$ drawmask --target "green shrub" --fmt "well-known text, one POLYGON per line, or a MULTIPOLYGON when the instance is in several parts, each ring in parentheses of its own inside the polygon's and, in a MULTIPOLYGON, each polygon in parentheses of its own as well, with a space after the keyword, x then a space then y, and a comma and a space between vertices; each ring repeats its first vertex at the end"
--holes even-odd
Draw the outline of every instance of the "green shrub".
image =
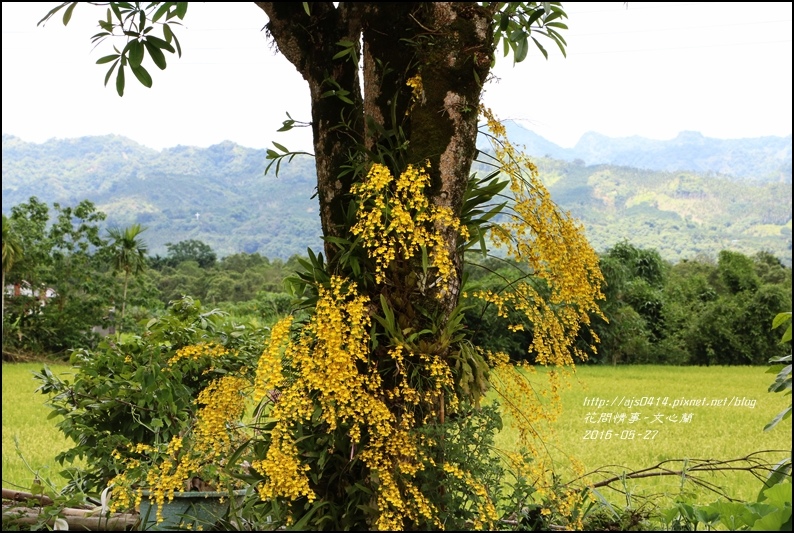
POLYGON ((119 342, 103 341, 97 350, 74 350, 70 359, 75 368, 73 381, 61 379, 46 367, 34 376, 42 383, 38 390, 51 396, 47 403, 52 409, 51 416, 61 415, 63 419, 56 426, 76 444, 55 457, 61 464, 72 463, 79 458, 86 459, 87 467, 73 470, 71 488, 90 493, 102 492, 110 479, 123 470, 125 461, 134 458, 133 448, 138 444, 153 445, 166 443, 189 428, 198 408, 196 401, 198 394, 217 377, 231 373, 251 375, 263 342, 263 332, 231 321, 219 310, 204 311, 199 302, 186 297, 173 303, 163 317, 150 320, 143 335, 119 342), (220 349, 199 350, 197 357, 175 357, 181 349, 195 345, 216 346, 220 349))

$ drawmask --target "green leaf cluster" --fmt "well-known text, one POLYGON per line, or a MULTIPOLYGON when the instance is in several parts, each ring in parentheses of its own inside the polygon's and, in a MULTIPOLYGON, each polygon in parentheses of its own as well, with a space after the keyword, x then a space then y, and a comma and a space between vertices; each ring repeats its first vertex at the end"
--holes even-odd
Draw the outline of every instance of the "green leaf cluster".
POLYGON ((494 48, 498 48, 501 41, 505 58, 512 51, 515 64, 525 60, 530 48, 529 43, 530 39, 547 60, 549 54, 537 38, 532 35, 533 31, 538 34, 548 38, 557 45, 561 52, 565 57, 567 43, 559 31, 569 29, 563 21, 567 16, 560 2, 499 2, 490 4, 495 10, 494 48))
MULTIPOLYGON (((105 86, 116 71, 115 85, 118 95, 123 97, 125 86, 125 68, 129 68, 138 81, 145 87, 150 88, 153 82, 150 74, 143 64, 144 59, 148 56, 158 69, 165 70, 167 64, 164 52, 177 53, 181 58, 181 46, 172 29, 172 25, 180 25, 187 12, 188 2, 151 2, 143 8, 140 3, 118 2, 109 2, 105 18, 97 21, 101 31, 90 38, 94 44, 99 45, 107 39, 121 38, 126 43, 121 50, 114 46, 114 53, 98 58, 97 64, 111 64, 105 76, 105 86), (162 32, 162 38, 152 34, 157 26, 162 32)), ((48 12, 38 25, 45 23, 64 7, 63 25, 67 25, 78 2, 65 2, 48 12)))
POLYGON ((719 501, 703 506, 692 504, 685 500, 679 501, 672 507, 662 513, 662 519, 666 527, 678 531, 695 531, 700 528, 714 529, 719 526, 731 531, 753 530, 758 531, 790 531, 792 527, 792 488, 790 474, 788 479, 764 488, 755 502, 719 501))
MULTIPOLYGON (((767 371, 767 373, 777 373, 775 380, 769 387, 769 392, 779 393, 781 392, 788 396, 792 395, 792 355, 789 353, 788 355, 771 358, 769 362, 774 364, 767 371)), ((791 342, 792 336, 792 315, 791 311, 777 314, 772 322, 772 328, 775 329, 788 322, 788 325, 782 337, 781 343, 791 342)), ((788 407, 782 411, 770 422, 764 428, 765 431, 772 429, 781 421, 791 417, 792 409, 791 401, 788 407)), ((789 463, 789 473, 791 467, 789 463)))

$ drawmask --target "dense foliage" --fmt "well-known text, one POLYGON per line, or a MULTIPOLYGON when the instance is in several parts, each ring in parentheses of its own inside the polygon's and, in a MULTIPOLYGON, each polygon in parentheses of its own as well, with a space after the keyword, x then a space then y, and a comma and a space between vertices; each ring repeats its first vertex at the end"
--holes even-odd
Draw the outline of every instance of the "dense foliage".
POLYGON ((3 353, 5 358, 26 353, 56 353, 66 358, 70 349, 95 347, 104 334, 125 331, 140 334, 149 318, 162 315, 167 305, 186 296, 214 305, 222 302, 226 310, 238 316, 257 319, 263 324, 273 322, 288 311, 291 299, 285 292, 283 279, 298 266, 297 257, 285 262, 279 259, 270 260, 257 254, 234 254, 217 261, 215 252, 204 242, 192 240, 171 244, 167 256, 145 256, 147 234, 137 224, 123 230, 112 228, 104 239, 99 224, 106 216, 87 200, 74 207, 53 206, 57 218, 52 220, 49 207, 33 196, 28 202, 12 207, 10 217, 4 221, 6 264, 4 271, 3 353))
MULTIPOLYGON (((779 310, 791 307, 792 271, 768 252, 759 252, 750 257, 736 252, 722 251, 716 261, 707 257, 673 264, 663 261, 657 251, 639 248, 623 241, 601 255, 601 269, 605 277, 605 301, 601 306, 607 320, 593 316, 594 330, 601 342, 596 353, 589 352, 589 362, 612 364, 626 363, 724 365, 762 365, 771 357, 784 355, 784 348, 769 327, 769 321, 779 310)), ((467 312, 467 320, 481 346, 507 351, 515 359, 526 356, 523 348, 532 338, 532 325, 525 321, 523 330, 507 335, 496 333, 517 317, 500 317, 496 308, 472 301, 472 306, 467 312)), ((470 292, 483 287, 500 287, 522 267, 506 260, 492 259, 470 265, 470 292)))
MULTIPOLYGON (((266 326, 288 313, 293 298, 283 280, 302 267, 298 255, 284 261, 243 252, 219 258, 208 244, 195 240, 171 244, 168 255, 147 257, 148 268, 129 278, 129 312, 124 320, 110 309, 122 302, 124 276, 114 275, 112 248, 104 239, 95 240, 99 246, 63 250, 62 237, 68 220, 60 216, 61 229, 47 229, 49 208, 35 198, 14 208, 7 227, 25 253, 8 269, 3 332, 4 353, 22 351, 55 352, 96 345, 100 337, 95 333, 116 326, 138 334, 151 316, 161 316, 169 302, 188 296, 220 308, 242 319, 254 319, 266 326), (75 269, 56 266, 79 264, 82 277, 74 277, 75 269), (51 289, 49 298, 39 296, 45 286, 51 289)), ((692 260, 669 263, 656 251, 622 241, 601 254, 600 267, 606 279, 602 308, 609 322, 593 316, 595 331, 601 341, 597 354, 590 353, 590 363, 715 364, 764 364, 769 357, 785 355, 768 325, 769 317, 791 306, 791 269, 767 251, 750 256, 725 250, 714 259, 704 255, 692 260)), ((497 307, 472 297, 476 292, 500 290, 508 280, 530 276, 528 269, 509 259, 473 257, 467 264, 465 320, 476 344, 523 360, 533 337, 533 325, 518 312, 507 310, 507 316, 499 316, 497 307), (523 324, 506 336, 503 328, 510 324, 523 324)), ((90 228, 75 217, 70 237, 78 241, 90 228)), ((78 213, 101 220, 103 214, 84 201, 78 213)), ((145 242, 149 232, 139 237, 145 242)))
POLYGON ((64 207, 54 203, 55 219, 51 221, 49 207, 33 197, 27 203, 13 206, 9 220, 22 255, 5 274, 6 308, 3 315, 3 344, 4 352, 20 348, 41 352, 59 352, 70 348, 86 346, 96 339, 91 327, 106 324, 108 312, 114 295, 114 284, 107 255, 107 242, 101 237, 99 224, 106 216, 87 200, 74 207, 64 207))

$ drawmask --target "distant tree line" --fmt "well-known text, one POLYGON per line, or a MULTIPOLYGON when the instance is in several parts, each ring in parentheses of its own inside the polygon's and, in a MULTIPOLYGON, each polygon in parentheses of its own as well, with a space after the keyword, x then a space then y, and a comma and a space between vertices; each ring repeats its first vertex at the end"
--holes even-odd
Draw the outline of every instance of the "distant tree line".
MULTIPOLYGON (((26 353, 67 355, 69 349, 95 346, 102 334, 139 333, 150 318, 162 315, 169 303, 188 295, 210 307, 217 307, 242 321, 257 321, 264 326, 289 312, 292 299, 284 287, 284 278, 301 269, 300 258, 270 259, 258 253, 239 253, 219 258, 208 244, 195 239, 166 244, 167 255, 147 255, 145 228, 135 225, 128 228, 110 228, 104 235, 99 227, 106 216, 87 200, 74 207, 48 206, 33 196, 28 202, 14 206, 8 219, 3 218, 3 359, 26 353)), ((608 321, 592 316, 599 341, 597 352, 588 352, 591 364, 681 364, 714 365, 763 364, 786 351, 770 328, 771 319, 779 312, 791 309, 792 270, 767 251, 750 256, 723 249, 715 260, 705 256, 672 264, 663 260, 657 250, 640 248, 624 241, 602 253, 600 265, 606 281, 602 309, 608 321)), ((494 307, 471 297, 465 319, 481 347, 508 353, 513 359, 528 359, 527 348, 532 341, 532 325, 519 316, 499 316, 494 307), (521 324, 511 336, 495 335, 509 324, 521 324)), ((467 268, 467 293, 486 288, 500 290, 519 266, 504 259, 488 257, 467 268)), ((594 339, 582 338, 580 346, 585 349, 594 339)), ((542 296, 543 280, 534 279, 542 296)))
MULTIPOLYGON (((726 250, 721 251, 716 260, 705 256, 672 264, 664 261, 656 250, 638 248, 624 241, 601 254, 600 265, 606 281, 602 309, 607 320, 591 317, 600 341, 596 352, 589 351, 589 362, 606 364, 747 365, 765 365, 770 357, 786 355, 787 349, 770 327, 772 318, 779 312, 791 309, 792 270, 770 253, 760 252, 752 256, 726 250)), ((491 332, 504 330, 504 322, 517 321, 519 317, 499 317, 494 308, 472 299, 467 315, 469 326, 476 328, 481 346, 504 351, 517 359, 527 358, 526 347, 532 339, 532 325, 524 321, 522 330, 509 337, 494 337, 491 332)), ((516 266, 502 260, 488 259, 470 273, 468 289, 470 293, 480 287, 499 287, 516 266)), ((583 338, 580 347, 585 350, 594 339, 583 338)))
POLYGON ((19 355, 36 354, 60 354, 66 358, 70 349, 95 346, 101 336, 122 332, 139 333, 150 318, 162 315, 170 302, 188 295, 208 305, 219 307, 245 320, 256 319, 269 322, 288 312, 291 299, 284 291, 283 279, 298 267, 297 256, 287 261, 271 260, 258 254, 235 254, 220 259, 207 244, 195 239, 167 244, 167 256, 147 256, 145 228, 135 225, 125 228, 110 228, 104 234, 100 228, 106 216, 87 199, 74 207, 64 207, 55 202, 51 208, 32 196, 29 201, 12 207, 9 217, 3 217, 3 360, 19 355))

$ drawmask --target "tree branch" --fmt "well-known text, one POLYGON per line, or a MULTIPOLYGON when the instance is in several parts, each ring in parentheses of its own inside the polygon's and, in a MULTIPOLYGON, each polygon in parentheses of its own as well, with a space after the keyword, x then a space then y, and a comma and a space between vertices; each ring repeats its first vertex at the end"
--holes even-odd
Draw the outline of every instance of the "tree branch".
POLYGON ((731 501, 737 501, 725 493, 723 489, 715 484, 697 477, 692 473, 710 473, 726 471, 741 471, 750 472, 761 481, 765 480, 769 473, 775 471, 776 463, 760 458, 764 454, 771 454, 775 453, 790 454, 791 450, 764 450, 754 452, 743 457, 725 460, 703 459, 671 459, 660 462, 653 466, 620 474, 616 474, 608 469, 615 468, 624 468, 619 465, 606 465, 571 481, 571 483, 599 474, 611 474, 611 477, 588 486, 592 488, 608 487, 619 492, 623 491, 610 486, 614 483, 631 479, 637 479, 666 476, 676 476, 686 479, 731 501), (679 464, 690 465, 677 468, 669 468, 665 465, 679 464))

